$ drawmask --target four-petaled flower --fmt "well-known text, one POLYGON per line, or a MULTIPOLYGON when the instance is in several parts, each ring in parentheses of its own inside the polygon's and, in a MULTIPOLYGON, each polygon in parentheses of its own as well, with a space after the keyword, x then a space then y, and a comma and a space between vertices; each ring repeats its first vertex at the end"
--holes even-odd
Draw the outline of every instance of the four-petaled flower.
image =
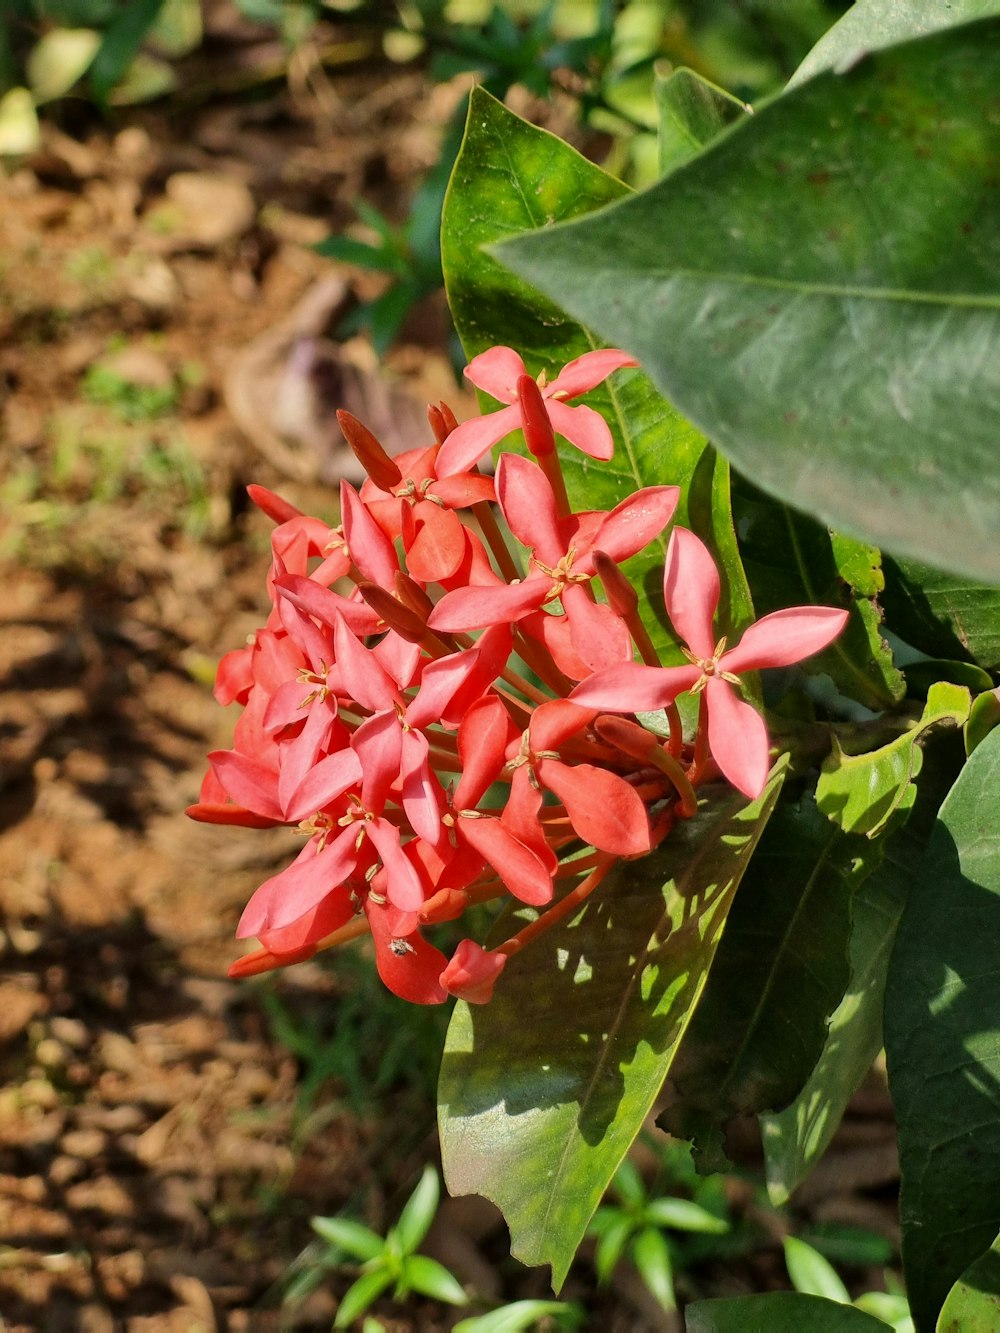
POLYGON ((839 635, 847 621, 847 611, 831 607, 805 606, 784 609, 766 616, 748 628, 737 645, 727 650, 726 640, 714 637, 713 621, 720 597, 720 576, 708 549, 692 532, 678 527, 672 534, 665 564, 663 586, 665 604, 672 623, 687 648, 690 665, 664 668, 628 663, 596 673, 572 690, 572 702, 617 713, 653 711, 669 706, 682 692, 704 692, 709 752, 724 777, 748 797, 756 798, 764 787, 769 767, 769 741, 764 721, 753 707, 739 699, 732 688, 742 674, 761 668, 790 666, 826 648, 839 635))
MULTIPOLYGON (((465 369, 465 375, 474 385, 508 406, 496 412, 461 423, 446 439, 437 460, 438 476, 463 472, 474 464, 495 444, 522 424, 522 413, 517 390, 518 379, 527 373, 523 360, 512 348, 499 346, 492 348, 475 357, 465 369)), ((538 383, 553 430, 592 458, 605 461, 613 456, 613 440, 609 428, 601 415, 586 405, 569 406, 567 401, 595 388, 617 369, 637 366, 638 362, 625 352, 615 349, 602 349, 586 353, 568 363, 551 383, 540 377, 538 383)))

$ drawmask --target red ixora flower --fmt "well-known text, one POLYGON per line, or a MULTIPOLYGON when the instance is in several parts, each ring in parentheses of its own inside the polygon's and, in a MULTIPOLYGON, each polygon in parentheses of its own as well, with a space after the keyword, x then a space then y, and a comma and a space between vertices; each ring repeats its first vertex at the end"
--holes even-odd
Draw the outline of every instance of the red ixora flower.
POLYGON ((841 609, 817 606, 787 608, 766 616, 748 628, 737 645, 727 650, 726 639, 715 640, 713 622, 720 595, 720 575, 708 550, 694 533, 679 527, 672 533, 664 569, 664 599, 671 622, 685 644, 691 665, 664 668, 632 663, 597 672, 574 689, 570 697, 574 703, 618 713, 652 711, 671 705, 681 692, 703 693, 703 713, 707 712, 707 746, 719 770, 735 787, 753 800, 762 792, 769 768, 769 741, 764 721, 753 707, 739 699, 733 689, 742 673, 760 668, 789 666, 813 655, 831 644, 844 628, 849 614, 841 609))
MULTIPOLYGON (((496 412, 464 422, 450 433, 442 446, 437 461, 439 477, 464 472, 502 438, 522 426, 522 409, 519 401, 518 379, 528 373, 523 360, 513 349, 499 345, 475 357, 465 369, 465 375, 476 386, 508 406, 496 412)), ((567 400, 592 390, 617 369, 638 366, 638 361, 619 349, 602 349, 586 353, 567 364, 553 381, 545 382, 544 371, 538 383, 553 430, 592 458, 605 461, 613 456, 613 441, 609 428, 600 414, 585 405, 569 406, 567 400)))

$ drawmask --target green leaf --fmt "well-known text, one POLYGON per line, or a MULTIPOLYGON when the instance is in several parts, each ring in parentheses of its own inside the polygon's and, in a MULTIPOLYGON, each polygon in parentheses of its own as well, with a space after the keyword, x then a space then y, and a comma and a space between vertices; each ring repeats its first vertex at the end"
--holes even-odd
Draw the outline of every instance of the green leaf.
POLYGON ((634 352, 663 393, 761 488, 859 539, 975 578, 1000 580, 1000 473, 995 466, 996 403, 1000 397, 1000 194, 995 185, 1000 128, 993 104, 1000 77, 1000 21, 988 20, 876 53, 842 76, 825 73, 766 105, 652 188, 582 219, 508 240, 493 253, 599 335, 634 352))
POLYGON ((997 824, 997 792, 1000 787, 1000 729, 992 731, 974 751, 941 808, 924 857, 916 868, 891 959, 886 995, 885 1035, 890 1087, 898 1122, 902 1180, 900 1203, 904 1270, 915 1322, 919 1329, 930 1328, 948 1292, 966 1267, 990 1245, 1000 1228, 1000 959, 1000 831, 997 824))
POLYGON ((414 1191, 405 1205, 393 1230, 399 1241, 403 1254, 412 1254, 423 1240, 433 1221, 440 1197, 440 1188, 437 1171, 432 1165, 427 1165, 414 1191))
POLYGON ((35 152, 42 143, 37 113, 29 89, 22 87, 12 87, 0 97, 0 157, 17 157, 35 152))
POLYGON ((851 1306, 800 1293, 778 1292, 768 1294, 700 1301, 688 1305, 685 1312, 687 1333, 747 1333, 751 1331, 806 1330, 810 1333, 885 1333, 885 1325, 879 1320, 851 1306))
POLYGON ((936 1325, 937 1333, 993 1333, 1000 1325, 1000 1236, 989 1250, 974 1261, 966 1270, 947 1296, 936 1325))
POLYGON ((787 86, 791 88, 828 69, 841 70, 848 68, 869 52, 946 28, 1000 13, 1000 0, 856 0, 850 10, 827 31, 796 71, 787 86))
POLYGON ((847 626, 835 643, 803 664, 804 671, 829 675, 840 691, 877 712, 903 698, 905 682, 881 633, 882 614, 877 600, 884 586, 879 550, 835 533, 806 516, 772 500, 740 477, 734 479, 733 507, 743 561, 754 592, 755 605, 759 615, 800 604, 845 606, 851 614, 847 626))
POLYGON ((816 791, 817 806, 828 818, 847 832, 874 837, 882 831, 894 813, 912 799, 912 784, 922 766, 923 752, 921 746, 932 729, 945 725, 962 725, 968 716, 971 704, 968 689, 941 681, 930 689, 922 716, 910 730, 877 750, 857 755, 845 754, 835 737, 832 753, 824 760, 816 791))
POLYGON ((664 1197, 651 1201, 645 1211, 645 1216, 658 1225, 684 1231, 702 1234, 723 1234, 730 1230, 730 1223, 689 1199, 664 1197))
POLYGON ((808 796, 798 806, 782 805, 771 819, 744 878, 703 995, 670 1073, 675 1097, 657 1122, 671 1134, 695 1141, 701 1171, 725 1169, 721 1129, 730 1118, 785 1106, 798 1094, 824 1046, 828 1019, 843 997, 849 978, 847 958, 852 892, 877 863, 881 851, 864 840, 843 834, 819 814, 808 796))
POLYGON ((454 1305, 468 1305, 468 1296, 456 1278, 440 1263, 426 1255, 411 1255, 403 1261, 402 1282, 406 1288, 435 1300, 454 1305))
POLYGON ((451 1333, 519 1333, 523 1330, 536 1329, 544 1319, 555 1319, 560 1327, 576 1328, 582 1325, 583 1317, 579 1306, 556 1301, 525 1299, 502 1307, 485 1315, 465 1319, 456 1324, 451 1333))
POLYGON ((799 1292, 846 1304, 850 1303, 850 1295, 845 1285, 828 1260, 810 1245, 794 1236, 786 1236, 783 1243, 786 1263, 792 1284, 799 1292))
POLYGON ((165 0, 134 0, 121 9, 105 30, 104 36, 89 68, 89 80, 92 93, 97 101, 106 102, 115 88, 122 80, 135 59, 140 47, 157 18, 165 0))
POLYGON ((912 663, 907 663, 905 668, 907 693, 910 697, 925 698, 935 684, 942 681, 966 687, 973 695, 992 688, 992 679, 988 673, 974 663, 939 659, 923 659, 912 663))
POLYGON ((335 1217, 315 1217, 311 1219, 311 1227, 323 1240, 362 1261, 370 1260, 383 1252, 385 1245, 383 1238, 364 1225, 350 1219, 335 1217))
POLYGON ((633 1220, 626 1214, 622 1214, 602 1230, 595 1251, 595 1269, 598 1283, 603 1284, 607 1282, 622 1256, 626 1245, 634 1230, 633 1220))
POLYGON ((673 1269, 669 1247, 665 1237, 654 1227, 646 1227, 636 1236, 632 1245, 632 1257, 644 1283, 661 1307, 668 1312, 677 1309, 672 1278, 673 1269))
POLYGON ((55 28, 44 34, 33 47, 26 60, 26 72, 36 105, 59 98, 69 91, 89 67, 101 43, 101 34, 89 28, 55 28))
POLYGON ((626 1158, 618 1168, 613 1179, 613 1187, 620 1200, 627 1206, 638 1209, 644 1205, 646 1200, 646 1191, 638 1171, 634 1164, 626 1158))
MULTIPOLYGON (((449 305, 466 353, 470 358, 494 345, 510 345, 522 355, 531 373, 555 374, 566 362, 603 344, 492 258, 482 248, 502 239, 547 228, 551 223, 582 216, 628 194, 628 189, 556 137, 520 119, 478 87, 471 95, 467 128, 446 198, 442 222, 442 262, 449 305)), ((643 485, 677 484, 683 493, 675 521, 696 530, 712 549, 723 571, 724 590, 720 613, 720 633, 741 631, 753 618, 749 591, 739 558, 730 510, 728 466, 638 371, 624 371, 586 396, 586 404, 604 415, 616 441, 615 458, 598 464, 570 446, 559 447, 570 500, 575 508, 609 509, 643 485)), ((665 535, 624 566, 639 594, 646 624, 665 661, 685 660, 665 623, 662 599, 662 566, 666 548, 665 535)), ((497 405, 484 397, 484 410, 497 405)))
POLYGON ((619 866, 577 915, 559 924, 511 960, 489 1006, 456 1005, 447 1038, 439 1088, 439 1115, 445 1177, 451 1194, 481 1193, 501 1207, 511 1231, 513 1254, 528 1265, 551 1263, 555 1289, 560 1287, 591 1216, 655 1100, 702 989, 739 882, 777 798, 786 766, 780 761, 760 799, 748 805, 735 793, 717 790, 694 818, 679 824, 656 853, 619 866))
POLYGON ((346 1328, 366 1310, 394 1280, 393 1274, 388 1270, 380 1268, 371 1272, 365 1273, 350 1286, 338 1305, 333 1328, 346 1328))
POLYGON ((987 670, 1000 668, 1000 587, 972 583, 967 579, 955 577, 913 561, 886 559, 885 563, 886 589, 882 599, 887 625, 912 646, 932 656, 971 660, 987 670))
POLYGON ((832 1016, 821 1054, 796 1100, 782 1112, 761 1117, 768 1195, 775 1206, 783 1205, 820 1159, 838 1127, 848 1103, 883 1046, 882 1006, 890 953, 912 873, 922 851, 904 828, 883 843, 883 861, 856 889, 852 902, 849 952, 850 984, 832 1016))
POLYGON ((872 1315, 900 1333, 914 1333, 914 1324, 909 1312, 909 1306, 905 1295, 879 1291, 865 1292, 853 1302, 856 1308, 872 1315))
POLYGON ((992 730, 1000 724, 1000 688, 980 695, 974 699, 964 731, 966 752, 970 755, 992 730))
POLYGON ((696 154, 725 128, 748 113, 751 108, 691 69, 680 67, 664 78, 657 77, 654 90, 659 111, 659 164, 661 173, 669 171, 696 154))

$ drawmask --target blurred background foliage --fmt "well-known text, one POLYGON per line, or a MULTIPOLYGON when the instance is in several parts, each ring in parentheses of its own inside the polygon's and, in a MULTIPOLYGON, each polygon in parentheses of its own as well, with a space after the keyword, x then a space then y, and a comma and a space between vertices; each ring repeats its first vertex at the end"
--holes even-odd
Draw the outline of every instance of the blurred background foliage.
MULTIPOLYGON (((275 80, 300 78, 375 59, 422 69, 431 81, 444 82, 468 73, 501 100, 516 86, 541 99, 571 97, 587 150, 614 174, 640 189, 658 176, 655 83, 677 66, 690 68, 749 104, 778 91, 819 37, 848 7, 844 0, 479 0, 232 0, 231 9, 280 40, 282 54, 249 68, 233 68, 226 52, 206 45, 202 0, 6 0, 6 23, 0 29, 0 158, 33 152, 40 143, 39 115, 66 122, 89 110, 110 119, 132 104, 172 98, 182 105, 217 95, 250 95, 275 80)), ((365 329, 380 355, 391 345, 412 307, 441 286, 439 230, 443 197, 461 139, 464 116, 461 107, 444 130, 437 162, 413 187, 405 215, 389 218, 366 200, 357 200, 357 227, 322 242, 322 254, 387 275, 386 290, 352 311, 341 330, 344 336, 365 329)))

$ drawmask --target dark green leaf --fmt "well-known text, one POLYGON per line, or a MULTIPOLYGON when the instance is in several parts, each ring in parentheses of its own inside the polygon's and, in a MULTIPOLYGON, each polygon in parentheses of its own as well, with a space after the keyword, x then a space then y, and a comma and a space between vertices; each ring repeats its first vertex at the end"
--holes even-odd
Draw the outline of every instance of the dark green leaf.
POLYGON ((902 1179, 900 1203, 904 1269, 917 1329, 930 1329, 948 1292, 966 1267, 991 1244, 1000 1226, 1000 960, 1000 831, 997 824, 997 792, 1000 788, 1000 730, 995 730, 976 748, 942 806, 925 855, 916 869, 890 963, 885 1010, 885 1034, 890 1086, 898 1121, 902 1179))
POLYGON ((916 698, 926 698, 931 688, 938 682, 944 682, 965 687, 973 695, 991 688, 992 679, 987 671, 971 662, 936 659, 924 659, 911 663, 907 663, 905 668, 907 695, 916 698))
POLYGON ((675 1098, 657 1122, 674 1135, 695 1140, 701 1170, 723 1170, 722 1127, 730 1118, 784 1106, 797 1095, 823 1049, 829 1016, 841 1001, 849 980, 847 956, 852 892, 877 863, 880 852, 865 840, 842 834, 818 813, 810 798, 795 806, 783 805, 774 814, 745 875, 703 995, 671 1070, 675 1098))
POLYGON ((845 1304, 850 1303, 850 1296, 843 1282, 829 1261, 809 1244, 793 1236, 786 1236, 783 1243, 786 1263, 791 1281, 797 1291, 845 1304))
POLYGON ((985 580, 1000 578, 1000 471, 995 467, 997 403, 1000 399, 1000 118, 995 115, 995 91, 1000 82, 1000 21, 988 20, 876 53, 841 77, 826 73, 770 103, 650 189, 581 220, 515 238, 494 249, 503 261, 601 336, 635 353, 663 392, 760 487, 837 528, 879 546, 985 580))
POLYGON ((767 1294, 694 1302, 685 1311, 687 1333, 775 1333, 779 1330, 806 1330, 810 1333, 885 1333, 885 1325, 879 1320, 851 1306, 800 1293, 779 1292, 767 1294))
POLYGON ((973 661, 989 671, 1000 667, 1000 587, 979 584, 932 569, 915 561, 886 559, 885 563, 886 587, 882 600, 888 626, 912 646, 932 656, 960 658, 973 661))
POLYGON ((454 1305, 468 1305, 468 1296, 456 1278, 440 1263, 426 1255, 411 1255, 403 1260, 403 1270, 402 1281, 408 1289, 435 1300, 454 1305))
POLYGON ((89 83, 95 99, 100 102, 107 101, 115 87, 124 77, 164 4, 164 0, 135 0, 121 9, 106 29, 101 43, 89 68, 89 83))
POLYGON ((655 81, 654 89, 659 112, 659 164, 661 172, 669 171, 696 154, 728 125, 746 115, 750 108, 691 69, 682 67, 655 81))
POLYGON ((882 614, 877 600, 884 586, 880 554, 875 548, 834 533, 812 519, 773 500, 739 476, 733 485, 733 508, 743 561, 752 586, 758 615, 801 604, 843 606, 851 612, 848 625, 832 646, 803 664, 807 672, 828 674, 841 692, 877 712, 900 700, 906 685, 881 634, 882 614))
POLYGON ((826 70, 848 68, 868 52, 963 23, 1000 13, 1000 0, 857 0, 850 9, 820 40, 796 71, 788 85, 792 87, 826 70))
POLYGON ((626 1158, 621 1164, 615 1174, 613 1182, 613 1188, 619 1199, 626 1205, 636 1209, 641 1208, 646 1200, 646 1192, 640 1175, 634 1164, 626 1158))
POLYGON ((446 1180, 452 1194, 480 1193, 498 1203, 511 1229, 513 1254, 527 1264, 551 1263, 555 1288, 559 1289, 592 1214, 653 1104, 704 984, 735 890, 775 803, 785 768, 780 764, 760 800, 748 805, 735 793, 716 790, 694 819, 679 824, 659 850, 645 858, 620 865, 577 915, 555 927, 511 960, 489 1006, 456 1005, 446 1043, 439 1090, 441 1141, 446 1180))
POLYGON ((857 887, 852 900, 849 953, 850 981, 847 992, 832 1015, 821 1055, 796 1100, 781 1113, 761 1117, 769 1198, 777 1206, 783 1205, 820 1159, 839 1125, 847 1104, 883 1046, 882 1007, 889 957, 913 869, 922 854, 922 848, 904 828, 883 843, 883 862, 857 887))
POLYGON ((1000 1325, 1000 1237, 987 1252, 973 1262, 949 1293, 941 1311, 937 1324, 937 1333, 994 1333, 1000 1325))
POLYGON ((941 681, 930 689, 922 716, 911 729, 877 750, 856 755, 845 754, 835 738, 832 752, 823 763, 816 791, 817 806, 828 818, 847 832, 873 837, 883 830, 896 811, 912 801, 914 780, 921 769, 923 758, 922 744, 933 730, 945 726, 961 726, 968 716, 971 704, 968 689, 941 681))
MULTIPOLYGON (((442 262, 450 309, 469 358, 494 345, 510 345, 522 355, 531 373, 556 373, 566 362, 603 344, 483 251, 484 246, 590 212, 627 194, 627 188, 554 136, 521 120, 478 88, 471 96, 466 134, 447 195, 442 222, 442 262)), ((739 559, 730 511, 728 467, 638 371, 625 371, 585 397, 587 404, 605 415, 617 444, 614 460, 597 464, 569 445, 560 448, 571 503, 578 508, 609 509, 643 485, 677 484, 683 493, 675 521, 695 529, 712 548, 722 566, 725 586, 719 632, 741 631, 753 617, 749 592, 739 559)), ((625 566, 641 596, 645 621, 665 661, 683 659, 664 623, 661 582, 666 536, 625 566)), ((484 398, 484 410, 497 405, 484 398)))

